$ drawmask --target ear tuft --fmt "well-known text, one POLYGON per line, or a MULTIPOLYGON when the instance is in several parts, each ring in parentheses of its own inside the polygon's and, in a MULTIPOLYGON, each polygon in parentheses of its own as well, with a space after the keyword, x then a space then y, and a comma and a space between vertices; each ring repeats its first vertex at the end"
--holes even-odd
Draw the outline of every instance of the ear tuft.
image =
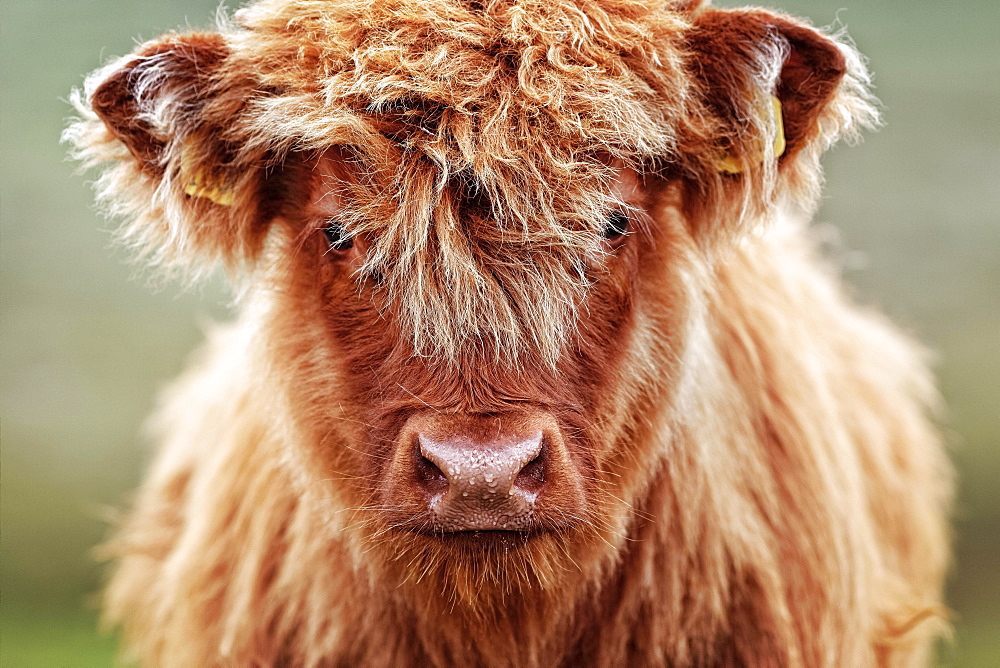
POLYGON ((789 154, 793 155, 817 136, 819 129, 819 119, 824 109, 832 102, 841 81, 847 71, 846 61, 837 43, 809 27, 785 21, 778 26, 789 45, 788 55, 782 66, 777 87, 777 94, 786 110, 785 129, 789 144, 789 154))
POLYGON ((689 65, 710 119, 710 136, 695 137, 688 153, 707 157, 701 168, 692 170, 701 190, 698 199, 713 202, 710 207, 729 220, 741 221, 757 219, 780 198, 791 199, 796 205, 807 209, 817 201, 822 174, 818 161, 820 154, 841 137, 855 138, 858 127, 877 126, 876 102, 869 90, 869 78, 858 51, 844 41, 791 18, 755 9, 732 10, 703 7, 693 15, 688 37, 689 65))
POLYGON ((204 122, 197 114, 211 96, 214 78, 229 52, 223 37, 216 33, 191 33, 183 35, 170 35, 143 46, 133 55, 116 64, 112 72, 97 85, 90 94, 90 103, 94 111, 107 127, 145 167, 155 168, 159 166, 166 146, 173 137, 182 137, 204 122))
POLYGON ((118 235, 146 261, 169 269, 182 269, 193 277, 220 263, 234 269, 252 260, 261 248, 273 207, 264 202, 266 165, 275 171, 275 157, 246 151, 243 116, 258 90, 251 69, 234 58, 224 36, 217 33, 192 32, 165 36, 141 46, 136 52, 94 73, 87 81, 85 95, 75 91, 74 102, 82 117, 63 136, 75 145, 74 155, 87 165, 105 168, 97 183, 98 199, 109 214, 126 218, 118 235))

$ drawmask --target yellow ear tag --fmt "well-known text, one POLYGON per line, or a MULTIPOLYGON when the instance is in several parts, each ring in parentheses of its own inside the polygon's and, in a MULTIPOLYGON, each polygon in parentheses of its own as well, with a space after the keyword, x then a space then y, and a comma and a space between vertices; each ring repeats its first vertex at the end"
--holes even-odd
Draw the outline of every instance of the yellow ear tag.
POLYGON ((771 105, 774 123, 776 130, 773 146, 773 157, 778 158, 784 154, 786 147, 786 141, 784 129, 782 106, 780 99, 775 96, 771 96, 771 105))
POLYGON ((205 185, 196 177, 195 181, 185 186, 184 192, 188 195, 194 197, 207 199, 221 206, 231 206, 235 200, 231 190, 219 188, 219 186, 205 185))
MULTIPOLYGON (((776 159, 783 154, 786 148, 786 141, 784 132, 781 100, 775 96, 771 96, 769 109, 776 129, 773 145, 773 154, 776 159)), ((729 174, 740 174, 743 170, 741 163, 735 157, 727 153, 716 162, 718 171, 729 174)), ((763 151, 759 157, 762 163, 764 159, 763 151)))
POLYGON ((193 167, 194 160, 190 157, 190 151, 186 150, 182 153, 181 164, 181 172, 187 181, 184 191, 188 196, 207 199, 212 202, 221 206, 231 206, 234 201, 234 192, 222 181, 198 169, 193 167))

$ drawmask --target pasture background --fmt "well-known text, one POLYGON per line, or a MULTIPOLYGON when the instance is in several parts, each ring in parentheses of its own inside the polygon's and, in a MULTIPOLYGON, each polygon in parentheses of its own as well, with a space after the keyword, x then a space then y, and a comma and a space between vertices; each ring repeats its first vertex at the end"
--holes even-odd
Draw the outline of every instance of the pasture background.
MULTIPOLYGON (((151 38, 174 26, 210 26, 217 0, 4 0, 0 7, 2 94, 0 98, 0 252, 2 368, 0 502, 1 664, 5 666, 100 666, 112 664, 116 640, 97 634, 93 598, 102 576, 89 551, 106 532, 106 508, 121 507, 150 454, 137 433, 158 389, 181 369, 185 356, 198 344, 205 321, 226 316, 225 293, 217 283, 179 296, 173 286, 153 292, 109 243, 108 224, 94 215, 89 187, 74 171, 57 139, 70 111, 64 99, 83 76, 110 57, 132 50, 133 38, 151 38)), ((945 424, 961 483, 955 516, 956 562, 947 597, 955 613, 955 643, 939 652, 942 666, 1000 666, 1000 212, 1000 2, 975 0, 955 4, 929 0, 775 0, 772 4, 826 26, 839 19, 871 61, 888 125, 857 148, 838 147, 827 157, 828 185, 819 219, 839 231, 845 277, 861 301, 883 308, 932 347, 948 409, 945 424)))

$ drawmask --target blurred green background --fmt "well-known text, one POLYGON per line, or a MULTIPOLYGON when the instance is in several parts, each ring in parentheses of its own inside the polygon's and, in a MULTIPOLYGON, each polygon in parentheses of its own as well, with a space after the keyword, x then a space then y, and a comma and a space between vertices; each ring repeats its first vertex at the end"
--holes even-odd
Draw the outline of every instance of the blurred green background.
MULTIPOLYGON (((123 251, 111 248, 106 223, 93 213, 91 192, 57 141, 70 111, 65 97, 87 72, 142 40, 179 26, 210 26, 217 0, 4 0, 0 7, 3 94, 0 98, 0 242, 2 373, 0 494, 1 664, 5 666, 111 666, 116 641, 97 633, 94 597, 102 577, 90 551, 105 533, 110 509, 122 506, 150 454, 137 433, 158 389, 181 369, 185 355, 199 342, 203 323, 226 315, 224 292, 219 284, 177 296, 173 287, 154 292, 126 263, 123 251)), ((819 218, 839 232, 845 275, 862 301, 881 306, 933 348, 948 409, 946 428, 961 481, 955 519, 956 563, 949 585, 949 603, 955 611, 955 643, 940 650, 942 666, 1000 666, 1000 283, 1000 1, 976 0, 953 4, 932 0, 774 0, 773 5, 822 25, 845 24, 876 72, 877 92, 885 104, 887 127, 856 148, 839 147, 828 156, 828 186, 819 218)))

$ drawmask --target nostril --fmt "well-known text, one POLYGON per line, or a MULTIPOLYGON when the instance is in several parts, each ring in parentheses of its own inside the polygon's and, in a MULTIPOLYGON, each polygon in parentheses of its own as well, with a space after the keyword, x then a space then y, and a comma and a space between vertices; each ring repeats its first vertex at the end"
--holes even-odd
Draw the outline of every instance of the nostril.
POLYGON ((415 461, 414 470, 418 481, 431 491, 438 491, 444 489, 448 486, 448 481, 446 476, 436 464, 417 450, 415 453, 415 461))
POLYGON ((544 444, 538 455, 526 464, 517 474, 514 484, 515 487, 523 489, 527 491, 536 492, 544 485, 546 478, 546 471, 547 467, 546 462, 547 449, 544 444))

